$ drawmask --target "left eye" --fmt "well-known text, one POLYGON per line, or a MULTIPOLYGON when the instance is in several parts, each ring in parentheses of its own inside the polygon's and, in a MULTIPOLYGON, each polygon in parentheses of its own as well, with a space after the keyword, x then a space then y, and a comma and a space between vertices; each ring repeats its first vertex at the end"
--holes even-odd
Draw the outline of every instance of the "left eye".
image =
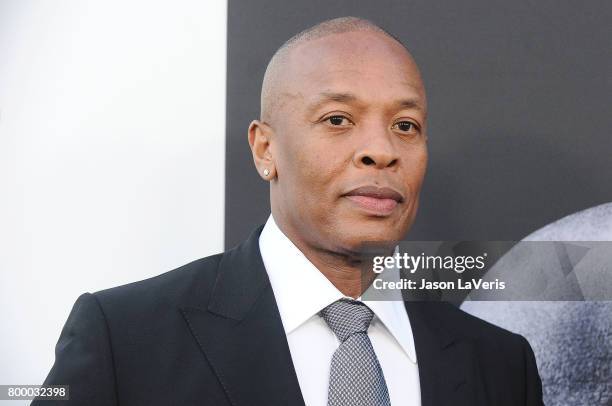
POLYGON ((407 121, 401 121, 399 122, 394 124, 393 127, 403 132, 407 132, 415 129, 415 125, 411 122, 407 121))
POLYGON ((335 115, 327 118, 326 121, 327 121, 334 126, 337 126, 346 125, 350 123, 348 119, 346 117, 339 115, 335 115))

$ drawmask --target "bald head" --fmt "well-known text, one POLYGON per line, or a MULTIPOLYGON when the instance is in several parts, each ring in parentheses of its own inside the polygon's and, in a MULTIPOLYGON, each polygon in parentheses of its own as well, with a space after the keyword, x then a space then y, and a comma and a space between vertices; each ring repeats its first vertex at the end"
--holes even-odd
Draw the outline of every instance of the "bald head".
POLYGON ((355 17, 342 17, 325 21, 302 31, 285 42, 275 53, 269 62, 264 77, 261 92, 261 120, 268 122, 273 121, 273 112, 282 104, 283 96, 287 95, 287 83, 293 79, 290 70, 291 53, 299 51, 300 46, 312 41, 333 35, 354 32, 368 32, 383 37, 387 40, 396 44, 411 59, 409 52, 400 40, 369 20, 355 17))

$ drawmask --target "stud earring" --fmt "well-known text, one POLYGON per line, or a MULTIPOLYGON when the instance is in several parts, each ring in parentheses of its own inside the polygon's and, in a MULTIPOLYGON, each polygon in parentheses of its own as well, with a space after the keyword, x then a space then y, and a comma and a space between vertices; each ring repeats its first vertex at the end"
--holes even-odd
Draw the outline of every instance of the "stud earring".
POLYGON ((267 168, 263 170, 263 174, 265 177, 269 176, 270 173, 269 168, 268 170, 267 168))

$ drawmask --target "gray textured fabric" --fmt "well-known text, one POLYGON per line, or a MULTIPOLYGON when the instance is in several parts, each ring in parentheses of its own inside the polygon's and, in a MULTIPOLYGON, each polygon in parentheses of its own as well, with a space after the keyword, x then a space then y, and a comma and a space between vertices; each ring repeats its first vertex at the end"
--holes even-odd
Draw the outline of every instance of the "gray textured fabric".
POLYGON ((340 341, 340 345, 332 357, 329 383, 328 406, 391 406, 388 391, 383 373, 367 333, 371 321, 374 313, 362 302, 347 299, 343 299, 333 303, 321 311, 321 315, 340 341))
POLYGON ((524 241, 612 241, 612 203, 607 203, 594 207, 569 215, 546 226, 536 231, 525 238, 524 241))
MULTIPOLYGON (((612 302, 577 302, 464 302, 462 309, 476 316, 525 336, 533 347, 543 385, 544 404, 551 406, 612 406, 612 302)), ((608 203, 567 216, 529 235, 524 241, 612 241, 612 203, 608 203)))

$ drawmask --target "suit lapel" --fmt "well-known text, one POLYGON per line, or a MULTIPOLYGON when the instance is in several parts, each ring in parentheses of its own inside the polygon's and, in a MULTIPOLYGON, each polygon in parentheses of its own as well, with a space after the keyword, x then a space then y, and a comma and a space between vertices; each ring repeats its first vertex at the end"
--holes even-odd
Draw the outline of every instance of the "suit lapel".
POLYGON ((456 406, 465 405, 473 406, 481 404, 481 393, 477 378, 478 366, 476 361, 474 343, 471 339, 457 335, 453 332, 440 316, 443 306, 450 306, 446 303, 426 302, 405 302, 414 336, 419 370, 422 406, 438 406, 450 404, 456 406))
POLYGON ((223 254, 219 267, 217 279, 209 301, 199 306, 183 306, 181 310, 195 339, 218 378, 231 404, 237 406, 260 404, 275 405, 304 405, 282 323, 271 286, 260 255, 258 240, 262 227, 260 227, 241 245, 223 254))
MULTIPOLYGON (((237 247, 224 253, 220 262, 216 282, 210 297, 193 298, 189 305, 180 308, 193 336, 218 378, 231 404, 237 406, 258 404, 277 405, 304 405, 281 319, 259 250, 258 240, 262 226, 252 233, 248 240, 237 247)), ((475 406, 482 403, 482 388, 477 387, 478 367, 476 360, 474 342, 453 332, 440 316, 443 303, 423 302, 405 302, 413 332, 419 368, 422 406, 440 406, 446 404, 475 406)))

